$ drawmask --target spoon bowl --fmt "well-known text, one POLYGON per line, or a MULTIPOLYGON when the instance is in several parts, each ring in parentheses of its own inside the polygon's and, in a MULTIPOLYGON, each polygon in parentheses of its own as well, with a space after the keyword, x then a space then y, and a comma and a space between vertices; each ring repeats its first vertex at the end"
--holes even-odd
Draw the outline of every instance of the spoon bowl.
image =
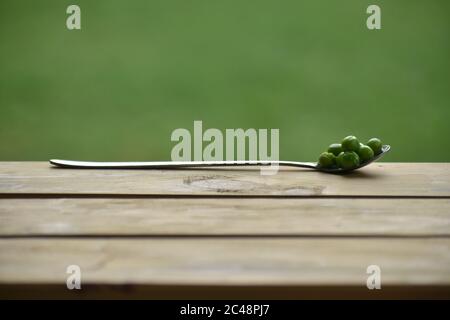
POLYGON ((351 172, 352 171, 362 168, 376 161, 386 154, 386 153, 390 151, 390 145, 382 145, 382 150, 379 154, 374 156, 373 158, 366 162, 362 163, 358 166, 354 168, 349 169, 335 168, 320 168, 320 167, 316 165, 316 169, 323 172, 330 173, 342 174, 351 172))

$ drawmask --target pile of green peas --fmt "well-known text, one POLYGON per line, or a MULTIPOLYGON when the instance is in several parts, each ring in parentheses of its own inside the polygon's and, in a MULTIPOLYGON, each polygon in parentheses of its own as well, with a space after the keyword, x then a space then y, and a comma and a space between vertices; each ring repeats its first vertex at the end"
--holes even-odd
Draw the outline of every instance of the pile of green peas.
POLYGON ((382 142, 377 138, 372 138, 365 144, 360 143, 355 136, 348 136, 343 139, 341 143, 335 143, 330 145, 327 151, 321 154, 318 161, 318 166, 324 168, 333 168, 352 169, 371 160, 376 155, 380 154, 382 151, 382 142))

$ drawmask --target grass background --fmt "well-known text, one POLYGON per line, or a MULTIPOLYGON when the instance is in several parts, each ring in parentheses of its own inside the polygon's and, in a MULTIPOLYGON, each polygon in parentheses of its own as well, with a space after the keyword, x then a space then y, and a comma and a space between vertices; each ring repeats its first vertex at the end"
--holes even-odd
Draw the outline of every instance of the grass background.
POLYGON ((394 147, 386 161, 450 161, 450 89, 450 18, 450 1, 416 0, 376 1, 354 0, 337 1, 299 0, 134 0, 59 1, 2 0, 0 6, 0 160, 46 160, 50 158, 105 160, 148 160, 169 159, 173 144, 170 140, 171 131, 181 127, 193 130, 193 120, 203 120, 204 128, 280 128, 280 157, 287 160, 314 160, 327 145, 349 134, 355 134, 363 140, 376 136, 394 147), (79 4, 82 12, 82 31, 70 31, 65 28, 66 9, 69 4, 79 4), (382 11, 382 30, 371 31, 366 28, 366 9, 369 4, 378 4, 382 11))

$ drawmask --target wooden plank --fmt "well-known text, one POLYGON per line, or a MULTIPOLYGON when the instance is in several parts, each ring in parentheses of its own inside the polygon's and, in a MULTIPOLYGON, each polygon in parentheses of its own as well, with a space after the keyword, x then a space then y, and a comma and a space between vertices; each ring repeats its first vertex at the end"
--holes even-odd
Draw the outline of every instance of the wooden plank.
POLYGON ((312 198, 248 199, 225 198, 215 199, 190 198, 184 199, 95 199, 0 199, 0 236, 31 235, 172 235, 291 235, 388 236, 450 236, 450 199, 356 199, 312 198))
POLYGON ((184 239, 0 239, 0 285, 13 285, 54 284, 64 286, 67 278, 66 270, 69 265, 78 265, 81 269, 82 284, 153 285, 245 285, 324 286, 355 286, 365 288, 367 279, 366 269, 370 265, 378 265, 381 269, 381 286, 450 286, 450 239, 351 239, 207 239, 188 238, 184 239))
POLYGON ((276 175, 262 176, 257 168, 253 169, 243 168, 179 170, 85 170, 52 168, 47 162, 1 162, 0 167, 0 195, 23 194, 80 194, 103 195, 123 194, 130 195, 165 195, 262 196, 385 196, 450 197, 450 163, 376 163, 349 175, 331 175, 305 169, 283 168, 276 175))

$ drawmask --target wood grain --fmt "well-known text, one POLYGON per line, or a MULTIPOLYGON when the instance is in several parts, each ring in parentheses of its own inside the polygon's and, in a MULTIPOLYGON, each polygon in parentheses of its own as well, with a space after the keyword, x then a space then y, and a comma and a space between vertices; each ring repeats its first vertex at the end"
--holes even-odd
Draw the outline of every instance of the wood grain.
POLYGON ((272 298, 276 297, 307 298, 377 297, 443 297, 450 298, 450 164, 423 164, 377 163, 352 174, 343 176, 324 174, 302 169, 284 168, 274 176, 261 176, 258 169, 241 168, 178 170, 89 170, 56 169, 43 162, 0 162, 0 297, 65 297, 130 298, 135 297, 172 298, 207 297, 245 298, 272 298), (77 296, 65 289, 66 267, 74 263, 82 268, 82 292, 77 296), (367 267, 374 264, 382 269, 382 290, 366 290, 367 267))
POLYGON ((416 163, 412 164, 400 163, 376 163, 349 175, 331 175, 305 169, 283 168, 276 175, 262 176, 257 168, 253 169, 243 168, 179 170, 85 170, 52 168, 47 162, 1 162, 0 167, 0 195, 17 194, 76 194, 109 195, 121 194, 132 195, 173 195, 200 196, 204 195, 221 196, 310 196, 375 196, 390 197, 394 196, 441 197, 450 197, 450 163, 416 163))
POLYGON ((340 285, 365 287, 367 278, 366 270, 369 265, 378 265, 381 269, 382 285, 401 285, 405 286, 422 285, 450 286, 450 239, 357 239, 264 239, 201 239, 191 238, 185 239, 0 239, 0 284, 60 284, 64 286, 67 278, 66 267, 74 264, 80 266, 83 284, 193 285, 269 285, 303 286, 340 285))
POLYGON ((347 236, 450 236, 450 199, 351 199, 327 199, 319 198, 241 199, 231 198, 209 199, 105 199, 0 199, 0 236, 71 235, 81 236, 86 235, 171 235, 175 236, 190 235, 277 235, 302 236, 306 235, 347 236))

